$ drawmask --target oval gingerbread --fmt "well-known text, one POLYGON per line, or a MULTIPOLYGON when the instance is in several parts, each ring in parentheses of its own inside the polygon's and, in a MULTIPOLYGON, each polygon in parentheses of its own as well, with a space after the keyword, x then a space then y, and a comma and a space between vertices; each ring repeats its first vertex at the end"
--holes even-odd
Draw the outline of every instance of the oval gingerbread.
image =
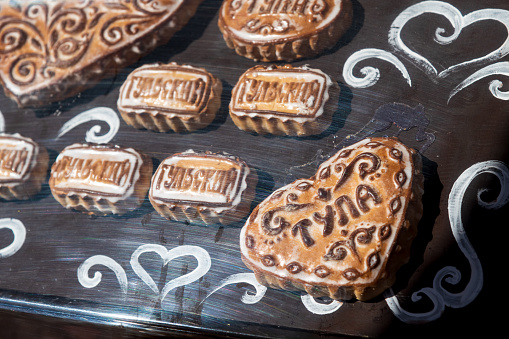
POLYGON ((292 61, 296 59, 315 56, 334 46, 351 25, 353 12, 350 0, 224 0, 219 15, 218 25, 228 46, 236 51, 240 55, 258 61, 270 62, 279 61, 292 61))

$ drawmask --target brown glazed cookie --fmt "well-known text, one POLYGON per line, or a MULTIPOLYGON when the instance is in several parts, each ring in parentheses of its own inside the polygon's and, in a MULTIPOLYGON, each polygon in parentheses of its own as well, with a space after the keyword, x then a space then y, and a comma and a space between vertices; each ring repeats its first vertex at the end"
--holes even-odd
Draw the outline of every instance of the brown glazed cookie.
POLYGON ((166 65, 160 64, 153 64, 141 66, 132 72, 121 87, 117 107, 126 123, 136 128, 143 128, 160 132, 166 132, 170 130, 177 132, 190 132, 207 126, 213 121, 220 106, 222 87, 221 81, 202 68, 198 68, 187 65, 178 65, 174 62, 166 65))
POLYGON ((233 49, 240 55, 258 61, 270 62, 279 61, 292 61, 299 58, 313 57, 334 46, 350 26, 353 14, 351 0, 224 0, 219 13, 218 25, 229 48, 233 49))
POLYGON ((232 91, 231 101, 229 106, 231 119, 242 130, 264 134, 303 136, 319 134, 330 126, 333 114, 337 108, 339 95, 339 86, 320 70, 310 68, 306 66, 294 67, 290 65, 278 66, 274 65, 266 67, 259 65, 246 71, 239 79, 232 91))
POLYGON ((54 198, 66 208, 78 210, 88 214, 101 215, 115 214, 122 215, 135 209, 141 205, 145 197, 150 184, 153 166, 150 157, 131 148, 124 148, 119 146, 92 144, 74 144, 67 147, 61 152, 52 166, 49 183, 54 198))
POLYGON ((48 154, 46 149, 39 145, 29 138, 23 137, 18 134, 0 134, 0 198, 7 200, 26 200, 34 196, 40 191, 42 183, 46 177, 48 166, 48 154))
POLYGON ((181 29, 194 14, 202 0, 144 0, 122 1, 92 0, 84 1, 43 0, 39 1, 2 1, 0 8, 0 16, 2 20, 0 27, 0 38, 2 42, 0 49, 0 80, 7 96, 16 101, 20 107, 33 106, 41 106, 73 96, 85 89, 93 86, 104 77, 113 76, 119 69, 137 61, 156 47, 167 42, 175 32, 181 29))
POLYGON ((228 224, 241 220, 249 213, 251 203, 254 197, 257 180, 256 170, 249 168, 245 162, 236 157, 223 153, 199 152, 189 151, 178 153, 163 160, 153 176, 149 193, 149 198, 153 206, 160 215, 170 219, 208 225, 217 223, 228 224))
POLYGON ((422 215, 422 202, 423 180, 420 155, 394 138, 371 138, 342 149, 319 167, 317 173, 311 178, 298 180, 276 191, 256 207, 241 231, 240 240, 241 256, 247 267, 253 270, 259 282, 270 287, 292 290, 303 290, 315 297, 326 296, 339 300, 355 298, 364 301, 376 297, 395 282, 396 272, 409 259, 411 243, 417 232, 417 225, 422 215))

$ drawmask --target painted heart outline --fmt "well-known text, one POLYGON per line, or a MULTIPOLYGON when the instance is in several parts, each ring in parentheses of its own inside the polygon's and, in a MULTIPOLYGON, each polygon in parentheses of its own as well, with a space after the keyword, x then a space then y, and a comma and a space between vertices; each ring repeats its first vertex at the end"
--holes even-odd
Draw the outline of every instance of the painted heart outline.
MULTIPOLYGON (((470 68, 485 66, 475 72, 452 90, 449 95, 448 102, 460 91, 474 83, 488 76, 495 75, 509 76, 508 62, 496 62, 509 54, 509 11, 501 9, 483 9, 472 12, 464 16, 457 8, 445 2, 439 1, 425 1, 411 6, 399 14, 391 25, 388 36, 388 41, 393 51, 409 60, 427 75, 432 81, 436 83, 454 73, 470 68), (455 41, 466 27, 481 21, 496 21, 504 25, 507 31, 507 36, 504 42, 496 49, 483 56, 462 62, 451 66, 439 73, 433 64, 427 59, 407 46, 401 38, 401 33, 408 21, 419 16, 430 13, 441 15, 447 19, 453 28, 453 34, 446 36, 445 29, 438 27, 435 32, 435 41, 441 45, 446 45, 455 41)), ((384 50, 372 48, 366 48, 356 52, 349 57, 344 64, 343 71, 343 77, 346 83, 355 88, 363 88, 370 87, 377 83, 381 75, 377 68, 370 66, 363 67, 360 71, 362 77, 354 76, 354 70, 357 64, 367 59, 376 58, 391 63, 401 72, 408 85, 412 86, 410 76, 404 64, 393 54, 384 50)), ((490 81, 489 89, 494 97, 501 100, 509 100, 509 93, 501 90, 503 83, 499 80, 490 81)))
POLYGON ((254 271, 259 281, 266 281, 269 285, 283 289, 304 290, 313 296, 328 296, 334 299, 348 299, 354 296, 361 300, 369 299, 384 291, 379 289, 393 279, 392 274, 386 273, 385 266, 389 265, 394 268, 399 265, 387 260, 395 248, 400 248, 398 253, 405 257, 407 242, 412 240, 416 230, 416 218, 421 214, 422 206, 419 198, 422 192, 418 187, 422 184, 422 177, 418 170, 418 157, 415 152, 393 138, 368 138, 342 150, 321 165, 315 175, 309 179, 302 179, 277 190, 256 207, 241 232, 240 241, 242 257, 246 266, 254 271))
POLYGON ((482 65, 499 60, 509 54, 509 11, 498 9, 483 9, 472 12, 464 16, 457 8, 447 3, 439 1, 425 1, 409 7, 398 15, 398 16, 393 22, 389 31, 389 42, 397 53, 402 53, 407 57, 426 74, 432 78, 444 78, 453 73, 466 68, 482 65), (451 66, 439 73, 431 62, 418 53, 410 49, 403 41, 401 37, 401 32, 407 23, 412 19, 427 13, 432 13, 441 15, 449 21, 453 28, 454 32, 448 36, 444 35, 446 29, 442 28, 437 28, 435 34, 435 41, 442 45, 450 44, 456 40, 464 29, 473 24, 481 21, 494 20, 499 22, 505 26, 508 34, 503 44, 495 50, 481 57, 476 58, 451 66))
POLYGON ((155 244, 147 244, 141 246, 132 254, 130 263, 134 271, 144 283, 148 285, 155 293, 159 294, 159 299, 162 303, 167 294, 173 289, 180 286, 186 285, 199 279, 209 271, 211 266, 211 259, 209 253, 201 247, 188 245, 181 246, 168 250, 164 246, 155 244), (163 266, 167 265, 174 259, 185 256, 194 256, 198 263, 197 267, 192 271, 169 281, 165 285, 160 292, 153 279, 139 262, 139 258, 143 253, 154 252, 160 256, 163 260, 163 266))

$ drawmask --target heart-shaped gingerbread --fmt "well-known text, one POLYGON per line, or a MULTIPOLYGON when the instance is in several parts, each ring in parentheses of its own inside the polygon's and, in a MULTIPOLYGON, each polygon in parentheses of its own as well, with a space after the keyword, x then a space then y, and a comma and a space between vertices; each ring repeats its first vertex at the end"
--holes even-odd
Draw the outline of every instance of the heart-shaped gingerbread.
POLYGON ((254 209, 241 232, 240 245, 243 261, 255 274, 260 283, 273 287, 290 290, 303 290, 315 297, 326 296, 336 299, 351 299, 368 300, 380 294, 394 283, 396 270, 408 260, 410 245, 417 232, 417 224, 422 214, 423 180, 420 155, 394 138, 369 138, 343 149, 321 165, 315 175, 308 179, 300 179, 274 192, 254 209))
POLYGON ((113 75, 119 69, 137 61, 159 45, 167 42, 173 34, 187 23, 202 0, 156 0, 111 1, 103 0, 71 1, 59 0, 55 1, 43 0, 41 1, 2 1, 0 8, 0 80, 8 96, 15 100, 21 106, 38 106, 69 97, 94 84, 103 77, 113 75))

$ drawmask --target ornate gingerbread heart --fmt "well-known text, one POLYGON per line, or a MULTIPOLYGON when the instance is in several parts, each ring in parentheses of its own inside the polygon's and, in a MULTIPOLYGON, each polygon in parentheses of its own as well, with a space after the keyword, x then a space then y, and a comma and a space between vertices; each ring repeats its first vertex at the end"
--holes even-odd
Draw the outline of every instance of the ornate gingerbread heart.
POLYGON ((321 165, 315 175, 308 179, 300 179, 274 192, 254 209, 241 232, 240 245, 243 261, 255 274, 260 283, 273 287, 292 290, 303 290, 315 297, 326 296, 336 299, 351 299, 368 300, 378 295, 394 283, 396 270, 408 260, 410 245, 417 231, 417 224, 422 214, 422 195, 423 177, 421 171, 421 159, 417 152, 408 148, 395 138, 369 138, 343 149, 321 165))
POLYGON ((156 0, 110 1, 105 0, 55 1, 13 1, 1 0, 0 5, 0 79, 8 96, 17 101, 19 106, 42 105, 71 96, 87 87, 92 87, 100 78, 113 75, 116 70, 136 61, 159 45, 168 41, 172 35, 184 25, 194 13, 201 0, 156 0))

